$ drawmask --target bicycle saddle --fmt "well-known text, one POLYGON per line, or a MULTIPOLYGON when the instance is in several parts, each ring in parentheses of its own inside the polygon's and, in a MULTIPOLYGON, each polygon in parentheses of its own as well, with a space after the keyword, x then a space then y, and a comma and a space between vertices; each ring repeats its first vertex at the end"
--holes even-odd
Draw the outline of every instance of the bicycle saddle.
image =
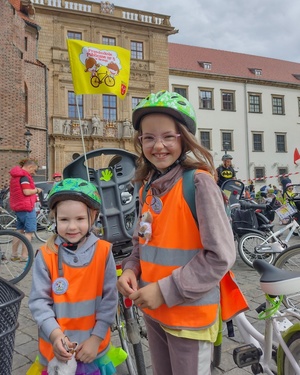
POLYGON ((275 296, 278 295, 287 295, 291 294, 300 293, 300 272, 289 271, 278 268, 270 264, 263 260, 257 259, 253 261, 253 266, 255 269, 261 276, 260 281, 261 289, 267 294, 275 296))

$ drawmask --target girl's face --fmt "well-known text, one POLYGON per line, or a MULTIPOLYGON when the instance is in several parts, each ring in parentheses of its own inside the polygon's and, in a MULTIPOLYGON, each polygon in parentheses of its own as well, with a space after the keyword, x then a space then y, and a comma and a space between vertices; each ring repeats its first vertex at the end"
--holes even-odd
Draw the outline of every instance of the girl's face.
POLYGON ((66 201, 62 201, 57 204, 57 230, 58 234, 66 240, 71 243, 75 243, 81 240, 87 233, 89 229, 89 222, 88 215, 89 217, 87 206, 83 203, 78 201, 68 200, 66 201))
POLYGON ((181 138, 178 133, 174 119, 167 115, 161 114, 151 114, 146 116, 141 120, 142 140, 142 149, 145 156, 160 172, 163 172, 179 158, 182 152, 181 138))

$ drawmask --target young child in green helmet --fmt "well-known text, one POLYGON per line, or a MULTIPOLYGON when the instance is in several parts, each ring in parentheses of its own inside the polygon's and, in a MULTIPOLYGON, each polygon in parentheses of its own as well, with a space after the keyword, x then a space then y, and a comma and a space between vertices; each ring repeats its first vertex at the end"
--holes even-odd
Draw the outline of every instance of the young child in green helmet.
POLYGON ((151 238, 147 241, 143 236, 139 236, 139 223, 134 233, 132 254, 122 263, 123 273, 118 280, 117 286, 120 292, 131 299, 143 310, 147 329, 152 363, 153 375, 208 375, 210 371, 212 346, 217 337, 219 327, 220 281, 234 263, 236 256, 235 246, 231 228, 224 207, 223 198, 214 178, 215 170, 211 154, 196 141, 196 116, 191 104, 179 94, 165 91, 150 95, 139 103, 133 112, 133 124, 135 131, 135 145, 138 156, 138 162, 135 179, 143 185, 140 194, 140 218, 147 210, 151 215, 151 238), (197 224, 182 193, 182 176, 185 169, 194 169, 195 199, 198 223, 197 224), (147 194, 144 200, 142 192, 145 188, 147 194))
MULTIPOLYGON (((74 179, 66 179, 56 184, 49 193, 48 203, 55 222, 57 234, 50 238, 45 246, 40 247, 33 266, 32 287, 29 299, 29 307, 39 329, 39 362, 46 369, 49 363, 49 370, 53 360, 61 364, 76 359, 78 366, 83 364, 95 370, 87 373, 100 374, 99 369, 103 364, 103 359, 110 347, 110 326, 114 321, 117 303, 116 275, 115 264, 111 249, 111 244, 96 237, 91 231, 92 226, 98 215, 101 201, 97 188, 90 182, 78 178, 74 179)), ((108 375, 114 373, 113 365, 106 360, 108 368, 113 368, 113 372, 107 371, 108 375)))

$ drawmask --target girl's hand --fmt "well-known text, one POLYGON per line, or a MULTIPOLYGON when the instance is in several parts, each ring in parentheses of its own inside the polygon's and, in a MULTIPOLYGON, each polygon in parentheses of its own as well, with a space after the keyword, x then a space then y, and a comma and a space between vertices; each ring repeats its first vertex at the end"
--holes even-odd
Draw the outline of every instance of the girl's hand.
POLYGON ((123 296, 127 297, 138 289, 138 285, 136 277, 133 271, 129 269, 126 269, 118 279, 117 283, 117 287, 119 291, 123 296))
POLYGON ((159 286, 157 282, 155 283, 151 283, 147 286, 143 287, 129 295, 129 298, 134 301, 134 302, 138 307, 151 309, 155 309, 162 305, 165 302, 159 286))
POLYGON ((76 360, 78 360, 84 363, 89 363, 93 362, 97 355, 99 346, 102 341, 103 340, 99 337, 94 335, 91 335, 91 337, 81 343, 78 347, 76 353, 76 360))

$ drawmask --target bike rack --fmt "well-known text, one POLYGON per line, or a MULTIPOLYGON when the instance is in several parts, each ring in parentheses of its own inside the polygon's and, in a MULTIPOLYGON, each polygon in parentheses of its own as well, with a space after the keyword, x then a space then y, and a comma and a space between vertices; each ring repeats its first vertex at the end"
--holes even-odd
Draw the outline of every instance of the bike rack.
POLYGON ((124 245, 124 243, 131 244, 131 240, 137 220, 138 202, 138 193, 139 187, 132 182, 135 172, 137 155, 124 150, 113 148, 102 148, 86 153, 86 156, 82 155, 64 168, 63 173, 63 178, 80 178, 88 180, 96 186, 99 192, 102 201, 101 205, 100 220, 103 231, 101 238, 102 238, 114 244, 114 249, 124 245), (94 167, 88 166, 88 172, 85 163, 85 159, 88 160, 92 159, 94 167), (97 168, 98 165, 102 167, 97 168), (87 174, 89 172, 89 179, 87 174))

